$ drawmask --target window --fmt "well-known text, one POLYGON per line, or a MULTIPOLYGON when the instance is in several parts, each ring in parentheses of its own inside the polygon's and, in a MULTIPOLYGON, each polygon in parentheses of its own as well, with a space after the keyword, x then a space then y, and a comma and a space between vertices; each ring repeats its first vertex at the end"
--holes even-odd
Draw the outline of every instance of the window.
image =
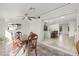
POLYGON ((21 29, 21 24, 8 24, 8 30, 16 30, 21 29))

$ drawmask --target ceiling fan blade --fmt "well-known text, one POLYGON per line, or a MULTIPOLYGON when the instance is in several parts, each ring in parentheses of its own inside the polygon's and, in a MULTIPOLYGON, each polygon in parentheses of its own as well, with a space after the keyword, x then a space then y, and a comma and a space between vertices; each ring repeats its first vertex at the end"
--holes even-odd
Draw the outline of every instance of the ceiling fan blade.
POLYGON ((28 20, 32 20, 29 16, 28 19, 28 20))
POLYGON ((26 18, 24 17, 21 19, 24 20, 26 18))
POLYGON ((40 16, 38 17, 29 17, 32 18, 36 19, 39 18, 40 20, 40 16))
POLYGON ((36 19, 36 17, 30 17, 28 18, 32 18, 36 19))

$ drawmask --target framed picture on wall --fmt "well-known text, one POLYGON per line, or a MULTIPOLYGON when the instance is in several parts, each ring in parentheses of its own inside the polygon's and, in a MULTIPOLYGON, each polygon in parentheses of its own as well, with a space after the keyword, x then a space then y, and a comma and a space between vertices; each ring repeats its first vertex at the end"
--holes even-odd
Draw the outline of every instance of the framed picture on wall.
POLYGON ((47 31, 48 29, 47 25, 44 25, 44 31, 47 31))
POLYGON ((62 30, 62 26, 60 26, 59 29, 60 33, 62 30))
POLYGON ((69 25, 68 27, 68 33, 69 31, 69 25))

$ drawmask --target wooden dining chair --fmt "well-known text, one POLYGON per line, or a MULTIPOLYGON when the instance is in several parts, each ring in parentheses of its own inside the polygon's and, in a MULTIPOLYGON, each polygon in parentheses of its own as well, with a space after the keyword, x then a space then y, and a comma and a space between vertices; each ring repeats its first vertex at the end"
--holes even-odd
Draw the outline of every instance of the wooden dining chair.
POLYGON ((28 56, 30 52, 34 51, 36 56, 37 56, 37 41, 38 37, 35 33, 31 33, 33 34, 29 35, 28 40, 28 56))

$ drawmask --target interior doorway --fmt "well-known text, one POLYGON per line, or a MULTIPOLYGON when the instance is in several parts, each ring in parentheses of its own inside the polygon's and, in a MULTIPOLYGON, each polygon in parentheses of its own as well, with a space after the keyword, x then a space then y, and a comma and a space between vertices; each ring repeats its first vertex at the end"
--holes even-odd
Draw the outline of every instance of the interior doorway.
POLYGON ((52 31, 51 34, 51 38, 58 38, 58 31, 52 31))

